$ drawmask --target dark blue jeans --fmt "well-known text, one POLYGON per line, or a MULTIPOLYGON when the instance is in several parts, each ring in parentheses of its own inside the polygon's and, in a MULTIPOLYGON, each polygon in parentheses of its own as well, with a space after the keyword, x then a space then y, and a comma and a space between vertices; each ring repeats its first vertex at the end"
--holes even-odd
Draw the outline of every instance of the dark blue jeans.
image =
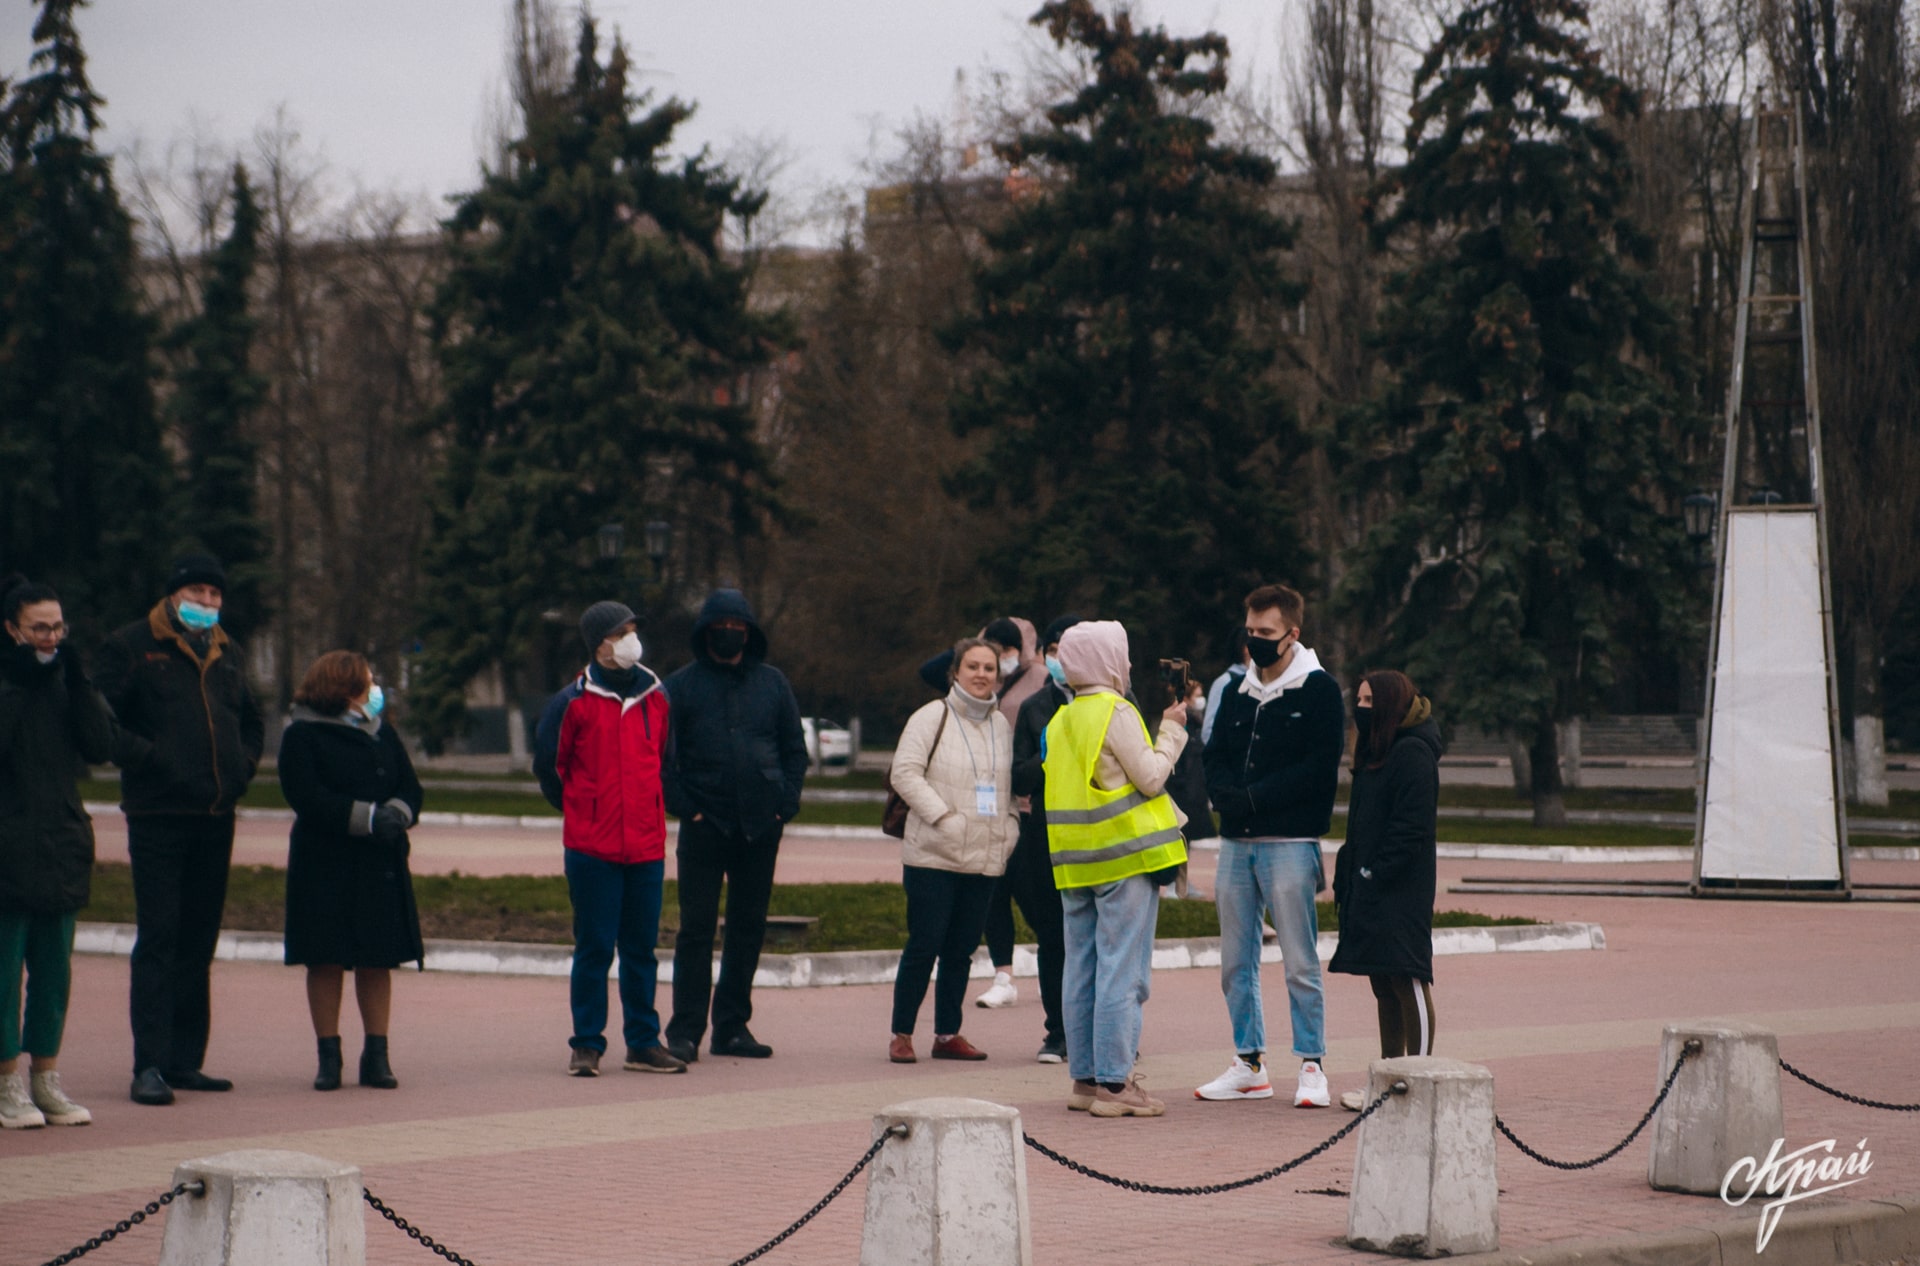
POLYGON ((940 972, 935 990, 934 1033, 942 1037, 959 1033, 973 952, 978 948, 997 877, 905 865, 903 883, 907 898, 908 938, 896 974, 892 1020, 893 1033, 912 1034, 936 961, 940 972))
POLYGON ((623 864, 601 860, 568 848, 563 859, 574 916, 575 949, 571 972, 572 1047, 606 1051, 604 1032, 608 1016, 607 978, 617 947, 620 960, 619 984, 625 1045, 640 1050, 660 1043, 660 1022, 654 1003, 657 975, 655 952, 662 901, 664 861, 623 864))

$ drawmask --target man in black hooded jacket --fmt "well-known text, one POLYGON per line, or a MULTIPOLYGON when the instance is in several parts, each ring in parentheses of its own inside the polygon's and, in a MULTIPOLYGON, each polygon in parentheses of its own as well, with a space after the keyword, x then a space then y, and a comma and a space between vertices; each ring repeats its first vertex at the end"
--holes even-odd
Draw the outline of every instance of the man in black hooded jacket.
POLYGON ((680 820, 676 852, 681 922, 675 941, 672 1017, 665 1031, 669 1051, 682 1061, 694 1062, 712 1010, 712 1053, 766 1059, 773 1051, 750 1033, 751 986, 763 943, 767 910, 783 826, 797 814, 808 760, 797 702, 785 675, 765 662, 768 642, 739 590, 719 589, 706 599, 692 632, 693 662, 670 676, 665 684, 671 707, 670 736, 662 771, 666 810, 680 820), (722 882, 727 892, 725 935, 718 986, 713 986, 712 957, 722 882))

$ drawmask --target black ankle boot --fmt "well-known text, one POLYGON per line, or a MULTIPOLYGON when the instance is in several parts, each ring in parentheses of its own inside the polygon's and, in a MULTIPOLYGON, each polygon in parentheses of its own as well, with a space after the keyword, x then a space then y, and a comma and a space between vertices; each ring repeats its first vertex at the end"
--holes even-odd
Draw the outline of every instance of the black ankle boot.
POLYGON ((341 1037, 336 1036, 317 1039, 318 1069, 313 1085, 316 1091, 331 1091, 339 1088, 341 1084, 342 1064, 341 1037))
POLYGON ((386 1089, 397 1088, 398 1082, 391 1069, 388 1058, 388 1039, 384 1036, 368 1035, 365 1039, 359 1070, 359 1085, 386 1089))

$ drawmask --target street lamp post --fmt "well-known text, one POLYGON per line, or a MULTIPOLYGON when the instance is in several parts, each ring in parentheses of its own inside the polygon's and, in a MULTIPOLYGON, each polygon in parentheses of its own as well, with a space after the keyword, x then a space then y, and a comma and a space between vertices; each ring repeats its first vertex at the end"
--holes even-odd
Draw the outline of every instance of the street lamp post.
POLYGON ((654 519, 647 522, 644 528, 644 543, 646 552, 652 563, 654 580, 658 581, 662 575, 664 562, 671 548, 672 524, 667 520, 654 519))

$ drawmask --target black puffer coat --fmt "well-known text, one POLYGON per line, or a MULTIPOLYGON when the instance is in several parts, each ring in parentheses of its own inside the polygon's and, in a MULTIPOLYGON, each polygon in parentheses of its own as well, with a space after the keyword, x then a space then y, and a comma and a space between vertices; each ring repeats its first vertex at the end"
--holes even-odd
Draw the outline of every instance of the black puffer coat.
POLYGON ((1339 909, 1339 940, 1327 969, 1348 974, 1406 976, 1429 983, 1433 981, 1431 929, 1436 889, 1437 763, 1443 749, 1437 726, 1428 719, 1399 733, 1381 767, 1356 771, 1352 783, 1346 840, 1337 854, 1333 893, 1339 909))
POLYGON ((122 807, 127 814, 227 814, 243 794, 261 758, 264 735, 263 719, 245 680, 239 647, 218 627, 207 633, 203 651, 174 622, 164 600, 143 619, 110 634, 99 651, 97 682, 120 722, 113 761, 122 767, 122 807))
POLYGON ((15 645, 0 650, 0 914, 57 915, 78 911, 88 903, 95 845, 91 822, 83 807, 77 783, 87 764, 107 761, 115 728, 107 705, 88 680, 76 653, 64 647, 51 665, 39 665, 29 645, 15 645))
POLYGON ((685 822, 697 813, 723 830, 756 842, 768 839, 798 813, 808 760, 797 702, 785 674, 765 662, 767 641, 743 595, 736 590, 716 590, 705 602, 692 634, 695 661, 672 674, 665 683, 670 709, 670 739, 662 769, 666 811, 685 822), (740 663, 716 663, 707 648, 708 628, 722 618, 738 618, 748 625, 748 641, 740 663))
POLYGON ((423 947, 407 858, 407 839, 390 844, 365 833, 368 808, 396 798, 404 802, 417 820, 423 792, 402 742, 390 726, 325 717, 298 706, 282 737, 278 765, 281 787, 296 816, 290 839, 284 956, 287 963, 379 968, 422 959, 423 947))

